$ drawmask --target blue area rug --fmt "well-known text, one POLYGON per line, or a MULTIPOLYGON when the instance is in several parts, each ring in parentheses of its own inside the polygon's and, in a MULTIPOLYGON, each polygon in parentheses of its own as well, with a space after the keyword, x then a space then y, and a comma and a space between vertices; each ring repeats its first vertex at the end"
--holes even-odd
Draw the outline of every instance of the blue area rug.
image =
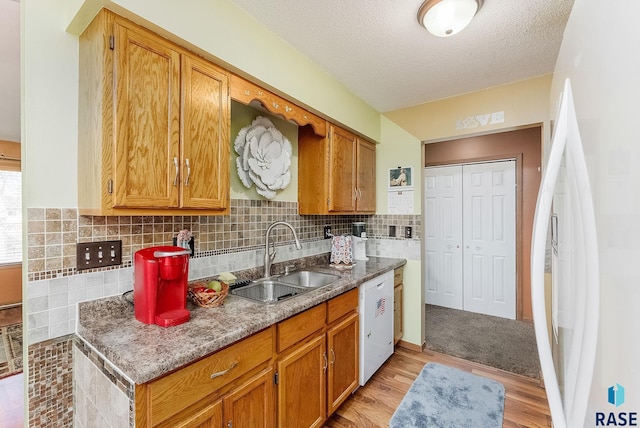
POLYGON ((501 428, 503 423, 505 390, 503 385, 496 381, 443 365, 434 363, 427 363, 419 374, 390 420, 390 428, 428 427, 447 428, 486 428, 501 428))

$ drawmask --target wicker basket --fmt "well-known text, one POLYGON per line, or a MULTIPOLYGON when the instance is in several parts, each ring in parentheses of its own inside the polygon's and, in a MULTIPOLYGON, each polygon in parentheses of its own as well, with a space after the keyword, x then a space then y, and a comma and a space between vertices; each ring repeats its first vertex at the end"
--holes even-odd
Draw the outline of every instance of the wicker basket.
POLYGON ((222 289, 218 292, 196 291, 193 288, 202 287, 207 287, 207 284, 203 282, 199 282, 189 285, 188 294, 196 305, 202 307, 209 308, 221 306, 229 291, 229 285, 226 283, 221 281, 222 289))

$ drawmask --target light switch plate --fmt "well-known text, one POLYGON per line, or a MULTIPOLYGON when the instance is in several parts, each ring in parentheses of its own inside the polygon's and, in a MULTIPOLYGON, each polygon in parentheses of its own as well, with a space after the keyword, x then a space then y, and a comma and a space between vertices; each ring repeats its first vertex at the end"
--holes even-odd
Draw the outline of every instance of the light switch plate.
POLYGON ((122 263, 122 240, 116 240, 114 241, 105 241, 82 243, 77 243, 77 269, 79 270, 119 265, 122 263))

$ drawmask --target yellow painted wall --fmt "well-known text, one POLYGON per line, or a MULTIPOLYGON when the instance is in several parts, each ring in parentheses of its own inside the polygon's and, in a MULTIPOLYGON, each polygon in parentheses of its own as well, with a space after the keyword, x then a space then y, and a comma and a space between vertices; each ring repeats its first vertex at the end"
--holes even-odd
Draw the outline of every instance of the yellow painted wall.
POLYGON ((379 113, 330 76, 327 72, 316 65, 229 0, 182 0, 178 2, 171 0, 75 0, 67 7, 68 31, 78 34, 88 23, 92 16, 101 6, 105 6, 126 17, 140 23, 177 42, 242 75, 248 76, 278 93, 284 94, 315 112, 319 112, 337 122, 353 129, 376 141, 380 141, 380 128, 379 113))
POLYGON ((458 136, 492 132, 532 124, 544 123, 543 133, 548 141, 549 105, 549 98, 552 75, 547 75, 536 78, 504 85, 399 110, 383 113, 386 117, 420 140, 425 141, 451 139, 458 136), (458 129, 458 124, 471 117, 488 114, 504 111, 504 122, 471 128, 458 129))
POLYGON ((247 199, 254 200, 265 199, 257 193, 255 185, 249 188, 245 187, 238 176, 236 160, 238 156, 234 149, 234 143, 240 130, 244 127, 248 126, 256 117, 260 116, 268 118, 275 126, 292 144, 291 169, 291 174, 292 178, 289 186, 285 189, 277 191, 277 195, 271 200, 278 201, 286 201, 293 202, 297 201, 298 154, 298 126, 261 110, 232 101, 231 106, 230 159, 230 179, 231 189, 230 193, 231 199, 247 199))
POLYGON ((377 175, 376 186, 376 212, 380 214, 384 214, 388 213, 388 205, 387 201, 388 187, 388 178, 389 169, 400 166, 404 167, 413 166, 413 185, 414 187, 413 196, 414 205, 413 214, 421 214, 421 182, 420 178, 421 170, 421 141, 385 117, 381 115, 381 143, 376 148, 376 171, 377 175))

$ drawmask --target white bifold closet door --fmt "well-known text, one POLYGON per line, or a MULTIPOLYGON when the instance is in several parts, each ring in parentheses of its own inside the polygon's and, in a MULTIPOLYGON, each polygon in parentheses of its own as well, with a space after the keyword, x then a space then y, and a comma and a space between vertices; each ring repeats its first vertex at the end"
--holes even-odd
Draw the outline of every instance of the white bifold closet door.
POLYGON ((516 314, 515 224, 516 214, 515 160, 425 168, 425 258, 425 298, 427 303, 447 307, 514 319, 516 314))

